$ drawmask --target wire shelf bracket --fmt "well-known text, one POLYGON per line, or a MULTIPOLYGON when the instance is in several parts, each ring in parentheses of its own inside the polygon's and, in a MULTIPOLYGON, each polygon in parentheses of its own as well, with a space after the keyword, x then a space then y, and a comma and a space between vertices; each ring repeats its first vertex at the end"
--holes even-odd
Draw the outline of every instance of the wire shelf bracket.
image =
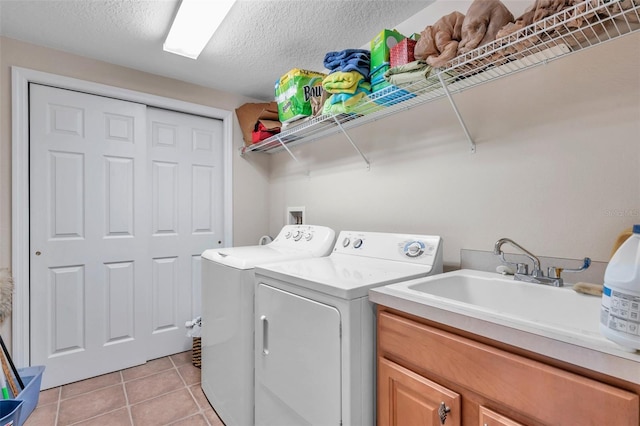
MULTIPOLYGON (((298 159, 289 148, 285 142, 277 135, 275 135, 275 137, 280 144, 288 153, 297 164, 303 167, 299 160, 298 159)), ((310 170, 306 168, 306 175, 309 176, 310 174, 310 170)))
POLYGON ((470 144, 471 153, 476 153, 476 145, 469 132, 467 127, 447 86, 442 77, 442 73, 438 73, 438 77, 445 93, 449 101, 466 136, 470 144))
POLYGON ((341 131, 353 147, 362 158, 366 164, 368 172, 370 169, 370 162, 367 158, 354 142, 346 131, 342 126, 339 120, 334 116, 333 119, 335 120, 336 124, 341 131))

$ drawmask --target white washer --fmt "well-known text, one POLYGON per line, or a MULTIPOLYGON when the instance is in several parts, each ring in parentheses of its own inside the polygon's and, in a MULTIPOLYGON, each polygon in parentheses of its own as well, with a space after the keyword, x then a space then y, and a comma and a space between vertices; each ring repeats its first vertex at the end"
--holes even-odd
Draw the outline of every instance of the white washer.
POLYGON ((435 236, 342 231, 329 257, 260 265, 256 267, 255 400, 255 425, 375 425, 375 309, 367 296, 370 288, 442 272, 442 238, 435 236))
POLYGON ((202 254, 202 318, 201 387, 219 416, 227 426, 236 425, 253 425, 254 421, 254 349, 254 267, 261 263, 327 256, 331 251, 335 238, 335 232, 328 227, 307 225, 286 225, 271 243, 264 245, 205 250, 202 254))

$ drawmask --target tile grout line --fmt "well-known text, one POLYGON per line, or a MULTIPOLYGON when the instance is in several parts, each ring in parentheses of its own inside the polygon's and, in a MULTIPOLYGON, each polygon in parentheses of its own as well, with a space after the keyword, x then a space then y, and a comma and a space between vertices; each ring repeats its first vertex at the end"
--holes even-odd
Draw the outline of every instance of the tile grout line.
POLYGON ((57 426, 59 421, 59 413, 61 404, 62 394, 62 386, 61 386, 59 387, 58 388, 58 394, 56 410, 55 414, 54 425, 56 425, 57 426))
MULTIPOLYGON (((193 413, 183 419, 177 421, 184 420, 197 414, 201 415, 207 424, 207 425, 211 426, 211 424, 205 413, 206 407, 202 407, 198 400, 195 396, 191 389, 191 386, 196 384, 189 385, 183 375, 180 371, 177 365, 171 356, 169 356, 171 362, 173 363, 177 373, 180 378, 184 384, 185 388, 198 408, 198 411, 195 413, 193 413)), ((180 365, 188 365, 192 363, 185 363, 180 365)))
POLYGON ((132 415, 131 410, 131 404, 129 403, 129 399, 125 382, 124 376, 121 369, 119 372, 123 389, 123 391, 125 399, 125 407, 127 411, 129 417, 130 423, 133 426, 134 424, 132 415))

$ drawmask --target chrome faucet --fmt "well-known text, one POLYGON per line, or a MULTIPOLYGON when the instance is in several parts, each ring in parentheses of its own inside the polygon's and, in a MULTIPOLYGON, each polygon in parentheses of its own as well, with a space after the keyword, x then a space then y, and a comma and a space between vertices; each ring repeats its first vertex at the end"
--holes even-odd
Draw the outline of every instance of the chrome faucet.
POLYGON ((512 240, 507 238, 501 238, 495 243, 493 253, 498 256, 503 264, 507 264, 516 265, 516 272, 514 275, 514 279, 519 281, 556 286, 561 288, 564 284, 561 272, 580 272, 590 267, 591 259, 587 257, 584 258, 582 267, 577 269, 565 269, 557 267, 548 267, 548 276, 545 276, 541 268, 539 258, 512 240), (506 242, 518 249, 533 262, 533 269, 530 275, 528 271, 528 265, 525 263, 519 263, 509 262, 505 259, 502 247, 506 242))

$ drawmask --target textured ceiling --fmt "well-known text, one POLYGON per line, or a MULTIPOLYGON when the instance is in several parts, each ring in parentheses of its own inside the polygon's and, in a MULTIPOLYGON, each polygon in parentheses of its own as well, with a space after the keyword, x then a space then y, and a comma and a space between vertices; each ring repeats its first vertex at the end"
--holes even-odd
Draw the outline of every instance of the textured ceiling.
POLYGON ((0 0, 0 35, 81 55, 128 67, 254 98, 268 100, 273 99, 273 83, 283 74, 294 67, 322 71, 324 56, 326 52, 365 46, 382 28, 393 28, 426 7, 432 1, 334 0, 238 0, 197 61, 164 52, 162 46, 180 0, 0 0))

